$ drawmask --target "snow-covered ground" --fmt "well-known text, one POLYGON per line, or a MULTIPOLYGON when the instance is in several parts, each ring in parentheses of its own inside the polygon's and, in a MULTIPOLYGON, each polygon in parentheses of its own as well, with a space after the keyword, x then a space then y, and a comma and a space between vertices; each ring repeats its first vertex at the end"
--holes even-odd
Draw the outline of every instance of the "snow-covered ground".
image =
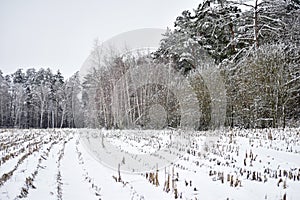
MULTIPOLYGON (((177 131, 152 131, 156 135, 147 138, 147 134, 139 134, 135 131, 110 131, 98 130, 102 135, 121 152, 137 153, 137 155, 149 155, 159 148, 168 148, 170 155, 177 155, 178 159, 164 167, 134 174, 122 172, 126 161, 120 161, 121 172, 119 177, 118 170, 113 167, 108 167, 100 162, 91 151, 86 141, 82 137, 82 130, 75 129, 35 130, 0 130, 0 199, 103 199, 176 199, 279 199, 300 199, 300 128, 293 129, 233 130, 215 132, 216 139, 212 145, 207 144, 206 132, 193 132, 188 143, 184 142, 176 148, 170 143, 171 135, 176 135, 177 131)), ((166 159, 166 154, 157 158, 166 159)), ((156 165, 148 159, 149 164, 156 165)), ((99 146, 103 145, 99 141, 99 146)))

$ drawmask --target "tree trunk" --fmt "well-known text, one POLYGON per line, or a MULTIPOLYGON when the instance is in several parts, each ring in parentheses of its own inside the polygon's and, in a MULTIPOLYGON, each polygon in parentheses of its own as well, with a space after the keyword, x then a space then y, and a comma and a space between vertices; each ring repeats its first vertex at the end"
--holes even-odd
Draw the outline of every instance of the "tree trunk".
POLYGON ((258 48, 259 46, 258 31, 258 0, 255 1, 254 12, 254 20, 253 18, 254 22, 254 36, 255 48, 258 48))

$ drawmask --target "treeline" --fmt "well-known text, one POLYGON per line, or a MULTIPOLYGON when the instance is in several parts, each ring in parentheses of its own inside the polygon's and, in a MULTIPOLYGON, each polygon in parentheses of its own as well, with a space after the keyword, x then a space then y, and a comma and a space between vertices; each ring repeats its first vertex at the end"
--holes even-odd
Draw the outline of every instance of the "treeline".
MULTIPOLYGON (((218 70, 224 81, 226 92, 226 115, 225 126, 247 128, 253 128, 299 126, 300 113, 300 0, 254 0, 248 1, 206 0, 192 11, 185 11, 176 19, 173 30, 168 30, 161 41, 159 49, 150 55, 143 53, 137 56, 121 55, 111 49, 111 56, 102 57, 103 48, 97 41, 90 58, 91 68, 89 72, 80 82, 78 72, 66 81, 59 72, 53 74, 50 69, 30 69, 25 72, 18 70, 13 74, 4 76, 0 72, 0 127, 40 128, 59 127, 153 128, 180 127, 183 113, 178 95, 164 84, 147 84, 135 89, 133 80, 127 72, 140 66, 149 67, 164 67, 177 71, 189 82, 199 103, 200 112, 198 129, 203 130, 214 128, 216 124, 212 122, 219 113, 212 114, 212 107, 218 99, 213 98, 202 71, 212 68, 218 70), (152 126, 153 122, 158 123, 160 127, 152 126)), ((211 77, 211 84, 215 84, 214 88, 218 88, 218 82, 211 77)), ((164 82, 176 82, 173 76, 164 82)))
POLYGON ((3 75, 0 69, 0 128, 50 128, 73 127, 77 127, 75 121, 77 116, 76 113, 80 108, 76 107, 79 101, 77 97, 80 87, 78 74, 76 74, 67 80, 64 80, 64 78, 60 72, 54 73, 49 69, 40 68, 37 72, 34 68, 26 70, 25 72, 21 69, 10 75, 3 75))
MULTIPOLYGON (((89 126, 95 127, 122 128, 147 127, 148 122, 153 121, 151 111, 153 106, 159 104, 165 111, 158 109, 156 117, 166 116, 165 127, 178 127, 182 116, 180 112, 180 104, 176 95, 161 85, 146 85, 133 92, 134 84, 129 75, 118 90, 118 102, 114 102, 113 89, 120 86, 119 78, 126 76, 129 69, 133 69, 139 66, 147 66, 151 67, 162 64, 166 67, 171 67, 181 73, 190 83, 198 99, 201 112, 199 129, 203 130, 210 129, 215 116, 212 116, 212 104, 219 99, 213 99, 202 74, 209 68, 217 68, 224 80, 226 90, 227 102, 225 126, 236 127, 253 128, 299 126, 300 113, 300 2, 296 0, 229 1, 225 0, 206 0, 192 11, 185 10, 175 21, 173 30, 167 30, 158 50, 149 56, 141 56, 137 58, 125 58, 112 53, 111 57, 101 60, 102 45, 95 44, 91 60, 93 69, 86 78, 85 87, 86 103, 89 116, 86 117, 89 126)), ((175 81, 171 77, 169 81, 175 81)))

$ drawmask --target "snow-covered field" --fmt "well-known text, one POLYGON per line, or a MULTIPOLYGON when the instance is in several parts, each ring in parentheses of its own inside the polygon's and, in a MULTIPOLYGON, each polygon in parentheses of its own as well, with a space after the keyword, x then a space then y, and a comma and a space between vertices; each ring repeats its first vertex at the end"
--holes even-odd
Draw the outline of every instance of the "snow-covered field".
MULTIPOLYGON (((118 170, 113 167, 108 167, 100 163, 91 152, 86 141, 81 138, 82 130, 74 129, 22 130, 0 130, 0 199, 91 199, 117 200, 122 199, 220 199, 292 199, 296 200, 300 199, 300 128, 292 129, 234 130, 216 132, 217 138, 212 145, 207 145, 206 132, 194 132, 189 143, 184 143, 178 148, 169 148, 171 155, 175 152, 179 158, 165 167, 134 174, 122 172, 122 166, 125 162, 120 162, 121 173, 119 178, 118 170)), ((163 148, 163 144, 157 142, 157 137, 146 137, 142 135, 137 136, 135 131, 109 131, 99 130, 109 142, 117 146, 122 152, 127 150, 132 153, 145 154, 153 153, 153 149, 163 148)), ((175 131, 156 132, 163 137, 159 141, 167 141, 168 134, 176 134, 175 131)))

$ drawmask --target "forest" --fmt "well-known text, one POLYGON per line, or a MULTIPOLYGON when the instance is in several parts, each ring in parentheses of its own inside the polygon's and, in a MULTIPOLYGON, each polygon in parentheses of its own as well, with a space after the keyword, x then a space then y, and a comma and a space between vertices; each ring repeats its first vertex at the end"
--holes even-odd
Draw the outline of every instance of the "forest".
POLYGON ((211 67, 218 69, 224 81, 226 90, 226 116, 224 126, 229 127, 249 128, 284 127, 299 127, 300 114, 300 0, 272 0, 254 1, 254 4, 248 4, 247 1, 207 0, 191 11, 185 10, 176 19, 172 28, 167 30, 163 37, 157 50, 147 55, 125 57, 114 51, 104 62, 99 60, 101 45, 96 41, 92 50, 94 58, 94 68, 81 80, 78 72, 66 79, 59 71, 54 72, 49 68, 18 70, 11 74, 5 75, 0 70, 0 128, 79 128, 83 127, 98 128, 152 128, 148 126, 150 107, 155 104, 159 104, 165 109, 167 121, 159 128, 180 127, 179 101, 169 88, 158 85, 147 85, 132 92, 126 85, 130 85, 130 79, 120 90, 123 96, 120 108, 126 111, 126 120, 116 117, 123 113, 115 109, 113 92, 120 78, 130 69, 140 66, 152 67, 154 66, 169 67, 188 81, 197 97, 202 115, 198 117, 200 122, 196 129, 201 130, 211 129, 211 106, 212 99, 201 75, 201 71, 211 67))

